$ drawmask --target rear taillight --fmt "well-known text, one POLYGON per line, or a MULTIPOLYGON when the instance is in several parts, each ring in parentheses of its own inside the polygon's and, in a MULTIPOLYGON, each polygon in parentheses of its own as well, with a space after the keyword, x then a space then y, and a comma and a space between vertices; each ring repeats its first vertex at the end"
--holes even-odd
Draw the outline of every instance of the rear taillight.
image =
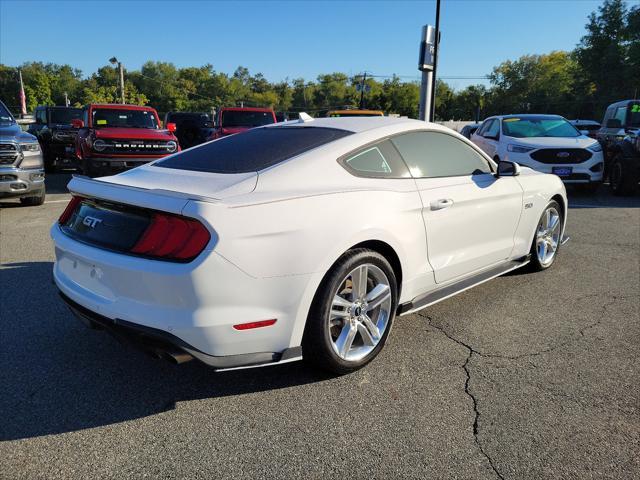
POLYGON ((81 197, 73 196, 71 200, 59 218, 58 221, 59 224, 62 225, 66 224, 73 214, 78 206, 82 199, 81 197))
POLYGON ((130 251, 136 254, 167 259, 186 261, 193 259, 203 251, 210 239, 210 235, 208 231, 201 223, 194 219, 159 213, 154 213, 151 222, 142 235, 130 251))

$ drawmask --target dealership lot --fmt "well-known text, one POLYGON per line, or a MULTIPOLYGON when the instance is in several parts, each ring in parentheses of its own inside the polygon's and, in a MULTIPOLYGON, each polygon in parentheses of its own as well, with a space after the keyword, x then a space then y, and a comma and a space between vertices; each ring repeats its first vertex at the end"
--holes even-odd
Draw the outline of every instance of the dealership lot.
POLYGON ((640 469, 640 395, 637 388, 640 347, 640 197, 613 198, 603 189, 598 196, 571 194, 568 232, 572 239, 550 271, 538 274, 512 273, 413 315, 399 318, 384 352, 365 369, 343 377, 330 377, 299 364, 219 373, 193 362, 177 367, 130 350, 101 332, 90 331, 74 319, 58 298, 50 277, 54 252, 47 231, 69 200, 65 188, 68 175, 49 176, 47 203, 40 207, 19 207, 16 201, 0 203, 0 303, 2 307, 0 424, 0 476, 8 478, 61 477, 242 477, 320 478, 328 475, 353 478, 372 477, 557 478, 632 478, 640 469))

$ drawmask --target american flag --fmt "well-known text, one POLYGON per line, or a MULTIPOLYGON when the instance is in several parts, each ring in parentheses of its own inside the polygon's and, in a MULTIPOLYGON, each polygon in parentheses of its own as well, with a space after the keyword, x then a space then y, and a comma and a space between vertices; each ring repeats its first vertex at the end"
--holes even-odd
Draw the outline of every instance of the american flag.
POLYGON ((26 99, 22 77, 21 71, 19 71, 20 88, 19 97, 21 108, 21 113, 23 116, 27 114, 26 103, 26 99))

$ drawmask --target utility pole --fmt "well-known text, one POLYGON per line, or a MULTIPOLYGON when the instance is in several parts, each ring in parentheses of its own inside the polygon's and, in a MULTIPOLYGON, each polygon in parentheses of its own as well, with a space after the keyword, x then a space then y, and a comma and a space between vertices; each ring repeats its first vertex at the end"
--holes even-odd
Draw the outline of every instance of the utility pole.
POLYGON ((433 56, 433 87, 431 93, 430 117, 430 121, 435 121, 435 102, 436 92, 437 78, 436 74, 437 70, 437 63, 439 54, 440 32, 440 8, 441 0, 436 0, 436 15, 435 36, 435 40, 433 56))
POLYGON ((435 31, 434 27, 430 25, 424 25, 422 29, 422 37, 420 45, 419 60, 418 68, 422 73, 422 79, 420 91, 419 116, 419 120, 428 121, 432 120, 431 115, 432 110, 431 105, 433 97, 434 83, 433 67, 434 65, 434 53, 435 31))
POLYGON ((65 90, 64 94, 65 100, 65 107, 69 107, 69 103, 70 103, 69 101, 67 92, 65 90))
POLYGON ((361 84, 361 88, 360 103, 359 107, 362 111, 364 108, 364 96, 366 85, 366 81, 367 73, 365 70, 361 84))
POLYGON ((112 57, 109 61, 114 65, 117 65, 119 72, 120 85, 120 89, 121 103, 125 105, 125 95, 124 78, 124 74, 122 62, 121 64, 116 57, 112 57))

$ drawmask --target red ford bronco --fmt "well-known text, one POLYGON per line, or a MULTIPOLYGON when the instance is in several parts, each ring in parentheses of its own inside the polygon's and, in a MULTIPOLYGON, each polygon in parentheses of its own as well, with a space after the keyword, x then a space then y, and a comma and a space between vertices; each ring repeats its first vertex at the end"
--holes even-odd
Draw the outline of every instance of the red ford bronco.
POLYGON ((75 145, 75 151, 80 170, 86 175, 92 177, 114 174, 180 151, 178 140, 174 134, 175 124, 169 123, 162 130, 156 110, 150 107, 118 104, 91 104, 84 107, 82 118, 73 120, 72 125, 79 129, 75 145))
POLYGON ((275 114, 273 110, 268 108, 230 107, 224 107, 219 110, 216 123, 215 128, 208 140, 214 140, 224 136, 242 132, 255 127, 271 124, 277 122, 275 114))

